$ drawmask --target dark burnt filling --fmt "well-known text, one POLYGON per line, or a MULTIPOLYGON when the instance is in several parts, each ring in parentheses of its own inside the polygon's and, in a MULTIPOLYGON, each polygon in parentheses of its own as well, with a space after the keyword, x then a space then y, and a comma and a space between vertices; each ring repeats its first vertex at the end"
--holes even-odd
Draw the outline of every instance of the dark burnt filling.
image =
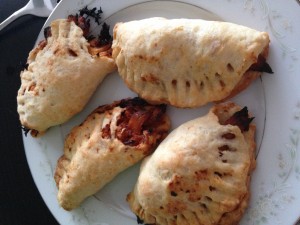
POLYGON ((30 131, 30 129, 25 127, 26 126, 21 126, 21 128, 23 131, 25 136, 27 136, 27 135, 30 131))
POLYGON ((110 26, 103 22, 102 27, 100 33, 97 37, 90 35, 90 20, 87 18, 81 15, 69 15, 68 18, 69 21, 73 21, 76 25, 82 29, 83 33, 83 35, 86 39, 90 45, 89 46, 89 52, 91 55, 106 56, 111 57, 112 51, 111 47, 112 43, 112 37, 109 32, 109 30, 110 26))
MULTIPOLYGON (((253 117, 249 117, 248 111, 247 107, 245 107, 239 111, 235 112, 232 116, 222 123, 222 125, 228 125, 228 124, 232 125, 237 126, 240 128, 241 132, 244 132, 249 130, 249 126, 252 121, 255 118, 253 117)), ((228 139, 233 139, 228 136, 225 137, 228 139)))
MULTIPOLYGON (((102 12, 101 7, 98 11, 96 8, 90 9, 84 7, 83 9, 79 10, 79 14, 71 15, 67 18, 69 22, 73 21, 76 25, 82 29, 83 35, 90 45, 89 48, 89 52, 91 55, 106 56, 111 57, 112 50, 111 47, 113 39, 109 32, 110 26, 105 23, 102 24, 102 27, 99 35, 96 37, 90 34, 90 18, 93 18, 99 26, 102 12)), ((47 43, 47 38, 52 36, 51 27, 46 27, 44 30, 44 37, 45 39, 40 42, 38 46, 41 50, 45 47, 47 43)))
POLYGON ((155 225, 153 224, 144 224, 144 222, 140 217, 136 215, 137 219, 137 223, 139 224, 150 225, 155 225))
POLYGON ((39 133, 37 130, 26 128, 28 127, 22 126, 21 127, 21 128, 23 131, 26 138, 28 134, 30 131, 30 133, 32 137, 36 137, 40 134, 39 133))
POLYGON ((268 73, 273 74, 272 68, 270 66, 266 61, 266 58, 261 54, 260 54, 257 59, 257 62, 251 65, 249 69, 247 70, 249 71, 253 71, 264 72, 268 73))
MULTIPOLYGON (((121 101, 119 106, 126 109, 122 112, 117 120, 117 127, 115 133, 116 138, 121 141, 125 145, 132 146, 136 146, 142 143, 146 143, 152 145, 152 139, 148 139, 152 134, 154 138, 161 138, 163 137, 159 133, 158 127, 164 123, 165 117, 166 105, 159 105, 155 106, 149 105, 142 100, 137 98, 127 101, 121 101)), ((110 138, 111 136, 110 124, 107 124, 102 130, 102 138, 110 138)), ((154 142, 157 140, 155 139, 154 142)))

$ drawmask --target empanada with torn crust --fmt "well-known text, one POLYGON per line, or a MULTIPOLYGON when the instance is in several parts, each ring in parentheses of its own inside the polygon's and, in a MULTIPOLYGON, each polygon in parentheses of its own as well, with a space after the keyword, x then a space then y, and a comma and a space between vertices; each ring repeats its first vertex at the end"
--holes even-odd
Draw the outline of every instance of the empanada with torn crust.
POLYGON ((234 96, 245 88, 264 71, 272 73, 270 66, 266 63, 269 47, 269 35, 265 32, 261 32, 242 26, 226 22, 208 21, 197 19, 176 19, 150 18, 147 19, 116 24, 114 28, 113 55, 120 75, 129 88, 148 101, 154 103, 166 103, 178 107, 196 107, 204 105, 209 102, 224 100, 234 96))
POLYGON ((159 146, 152 155, 146 158, 142 163, 139 176, 134 189, 127 197, 131 210, 138 216, 140 223, 142 220, 145 224, 168 225, 236 225, 241 218, 247 206, 250 193, 249 186, 251 173, 255 166, 255 143, 254 139, 255 125, 249 124, 253 118, 248 118, 248 112, 246 108, 242 109, 233 103, 215 105, 207 115, 185 123, 170 133, 159 146))
POLYGON ((91 113, 83 123, 72 129, 65 141, 64 151, 64 155, 59 159, 54 177, 58 188, 58 202, 65 210, 71 210, 79 206, 82 201, 89 196, 94 194, 114 178, 117 174, 136 163, 146 156, 151 154, 160 141, 166 136, 170 126, 170 122, 168 117, 165 112, 167 106, 163 105, 153 106, 138 98, 133 98, 116 102, 110 105, 101 106, 91 113))
POLYGON ((40 42, 39 45, 30 52, 27 62, 27 68, 21 72, 21 86, 18 92, 17 100, 18 106, 18 111, 21 123, 25 128, 31 130, 33 135, 40 134, 46 131, 49 127, 64 123, 83 109, 99 84, 107 74, 113 72, 116 68, 114 61, 111 57, 111 43, 100 47, 94 45, 89 43, 84 35, 88 29, 83 30, 70 19, 59 19, 52 22, 50 28, 45 29, 45 35, 46 39, 40 42))

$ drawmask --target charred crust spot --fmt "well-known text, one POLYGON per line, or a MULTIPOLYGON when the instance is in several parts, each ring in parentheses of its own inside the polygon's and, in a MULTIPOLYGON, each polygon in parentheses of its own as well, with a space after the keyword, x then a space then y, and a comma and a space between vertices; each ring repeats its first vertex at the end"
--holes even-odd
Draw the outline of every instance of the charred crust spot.
POLYGON ((227 69, 229 72, 233 72, 234 70, 233 65, 232 67, 231 63, 228 63, 227 65, 227 69))
POLYGON ((235 138, 237 136, 235 134, 231 133, 226 133, 221 136, 222 138, 230 140, 235 138))
POLYGON ((200 203, 200 206, 203 208, 207 210, 208 209, 206 204, 204 203, 200 203))
POLYGON ((69 48, 68 49, 68 53, 70 56, 77 57, 78 55, 75 51, 69 48))
POLYGON ((176 197, 177 195, 177 193, 173 191, 172 190, 170 194, 172 195, 170 196, 176 197))
POLYGON ((221 151, 224 151, 229 150, 229 146, 228 145, 224 145, 217 148, 221 151))
POLYGON ((226 85, 222 79, 221 80, 221 75, 219 73, 215 73, 215 76, 216 78, 219 82, 220 87, 223 89, 224 89, 226 85))
POLYGON ((225 84, 223 80, 219 80, 219 83, 222 89, 225 88, 226 85, 225 84))
POLYGON ((129 99, 125 99, 121 100, 119 104, 118 104, 121 108, 125 108, 131 106, 138 106, 136 105, 142 106, 146 106, 148 103, 144 100, 142 98, 136 97, 135 98, 129 99))
POLYGON ((209 201, 212 201, 212 198, 208 196, 205 196, 205 199, 209 201))
POLYGON ((225 160, 222 160, 223 163, 227 163, 227 160, 223 159, 225 160))
POLYGON ((60 49, 56 48, 53 53, 55 55, 60 51, 58 50, 60 49))
POLYGON ((202 80, 200 83, 200 89, 203 89, 204 87, 204 82, 202 80))
POLYGON ((137 223, 140 224, 144 224, 144 222, 140 217, 136 215, 137 219, 137 223))
POLYGON ((190 88, 188 87, 190 87, 190 82, 188 81, 186 81, 186 87, 190 88))
POLYGON ((216 171, 215 170, 214 174, 220 177, 222 177, 222 174, 220 172, 216 171))
POLYGON ((177 80, 173 79, 171 83, 172 83, 173 86, 176 86, 177 84, 177 80))
POLYGON ((52 27, 48 26, 44 28, 44 38, 47 39, 47 38, 52 36, 51 29, 51 28, 52 27))
POLYGON ((209 190, 211 191, 215 191, 217 189, 215 187, 211 186, 209 186, 209 190))

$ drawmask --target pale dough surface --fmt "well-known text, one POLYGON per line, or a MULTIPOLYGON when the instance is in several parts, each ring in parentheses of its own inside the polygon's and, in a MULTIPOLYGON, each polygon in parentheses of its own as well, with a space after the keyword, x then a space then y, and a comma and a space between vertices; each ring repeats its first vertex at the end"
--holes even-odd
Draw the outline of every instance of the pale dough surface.
POLYGON ((260 32, 250 28, 226 22, 208 21, 198 19, 178 19, 151 18, 147 19, 116 24, 114 28, 113 57, 117 64, 119 73, 129 88, 148 101, 154 103, 165 103, 180 107, 197 107, 213 101, 219 101, 244 89, 257 77, 262 73, 254 72, 246 79, 242 79, 250 66, 256 62, 259 54, 267 56, 269 41, 269 35, 265 32, 260 32))
POLYGON ((51 36, 47 38, 47 44, 42 48, 38 46, 30 52, 27 62, 29 67, 21 72, 21 86, 18 92, 17 100, 18 108, 21 124, 27 128, 35 130, 41 133, 45 132, 48 128, 65 122, 82 110, 98 86, 106 75, 114 71, 116 67, 113 59, 105 56, 91 56, 88 50, 89 44, 83 36, 82 30, 73 22, 69 22, 64 19, 60 19, 51 22, 51 36))
POLYGON ((138 179, 133 191, 128 195, 127 200, 133 212, 146 224, 169 225, 236 225, 241 218, 248 203, 250 192, 249 187, 250 175, 255 166, 255 144, 254 139, 255 125, 250 125, 249 131, 242 133, 237 126, 227 125, 220 125, 240 108, 231 102, 224 105, 214 106, 207 115, 185 123, 170 133, 167 137, 159 146, 154 153, 143 161, 138 179))

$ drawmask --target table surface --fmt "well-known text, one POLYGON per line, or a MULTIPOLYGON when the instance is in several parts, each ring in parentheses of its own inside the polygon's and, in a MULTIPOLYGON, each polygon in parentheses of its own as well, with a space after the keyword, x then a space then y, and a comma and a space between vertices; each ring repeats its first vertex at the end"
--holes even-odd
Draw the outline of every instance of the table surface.
MULTIPOLYGON (((1 179, 0 186, 0 225, 17 225, 21 224, 28 225, 41 224, 45 225, 49 224, 54 225, 58 224, 57 222, 46 206, 39 193, 32 178, 27 162, 22 141, 22 132, 17 113, 16 95, 20 85, 20 72, 25 64, 29 52, 32 48, 35 42, 37 36, 46 19, 28 15, 18 19, 0 32, 0 75, 1 79, 0 86, 0 108, 0 128, 0 144, 2 153, 0 159, 0 175, 1 179)), ((0 21, 2 21, 15 11, 26 4, 28 0, 1 0, 0 5, 0 21)))
MULTIPOLYGON (((23 146, 21 129, 16 108, 16 97, 20 84, 20 72, 26 62, 27 57, 35 42, 37 36, 46 19, 28 15, 26 15, 15 21, 0 32, 0 75, 1 79, 0 86, 0 119, 0 144, 1 148, 0 167, 0 225, 18 225, 22 224, 27 225, 41 224, 45 225, 49 224, 53 225, 58 224, 46 206, 39 193, 32 178, 27 162, 23 146)), ((1 22, 11 14, 26 4, 28 0, 0 0, 0 20, 1 22)))

